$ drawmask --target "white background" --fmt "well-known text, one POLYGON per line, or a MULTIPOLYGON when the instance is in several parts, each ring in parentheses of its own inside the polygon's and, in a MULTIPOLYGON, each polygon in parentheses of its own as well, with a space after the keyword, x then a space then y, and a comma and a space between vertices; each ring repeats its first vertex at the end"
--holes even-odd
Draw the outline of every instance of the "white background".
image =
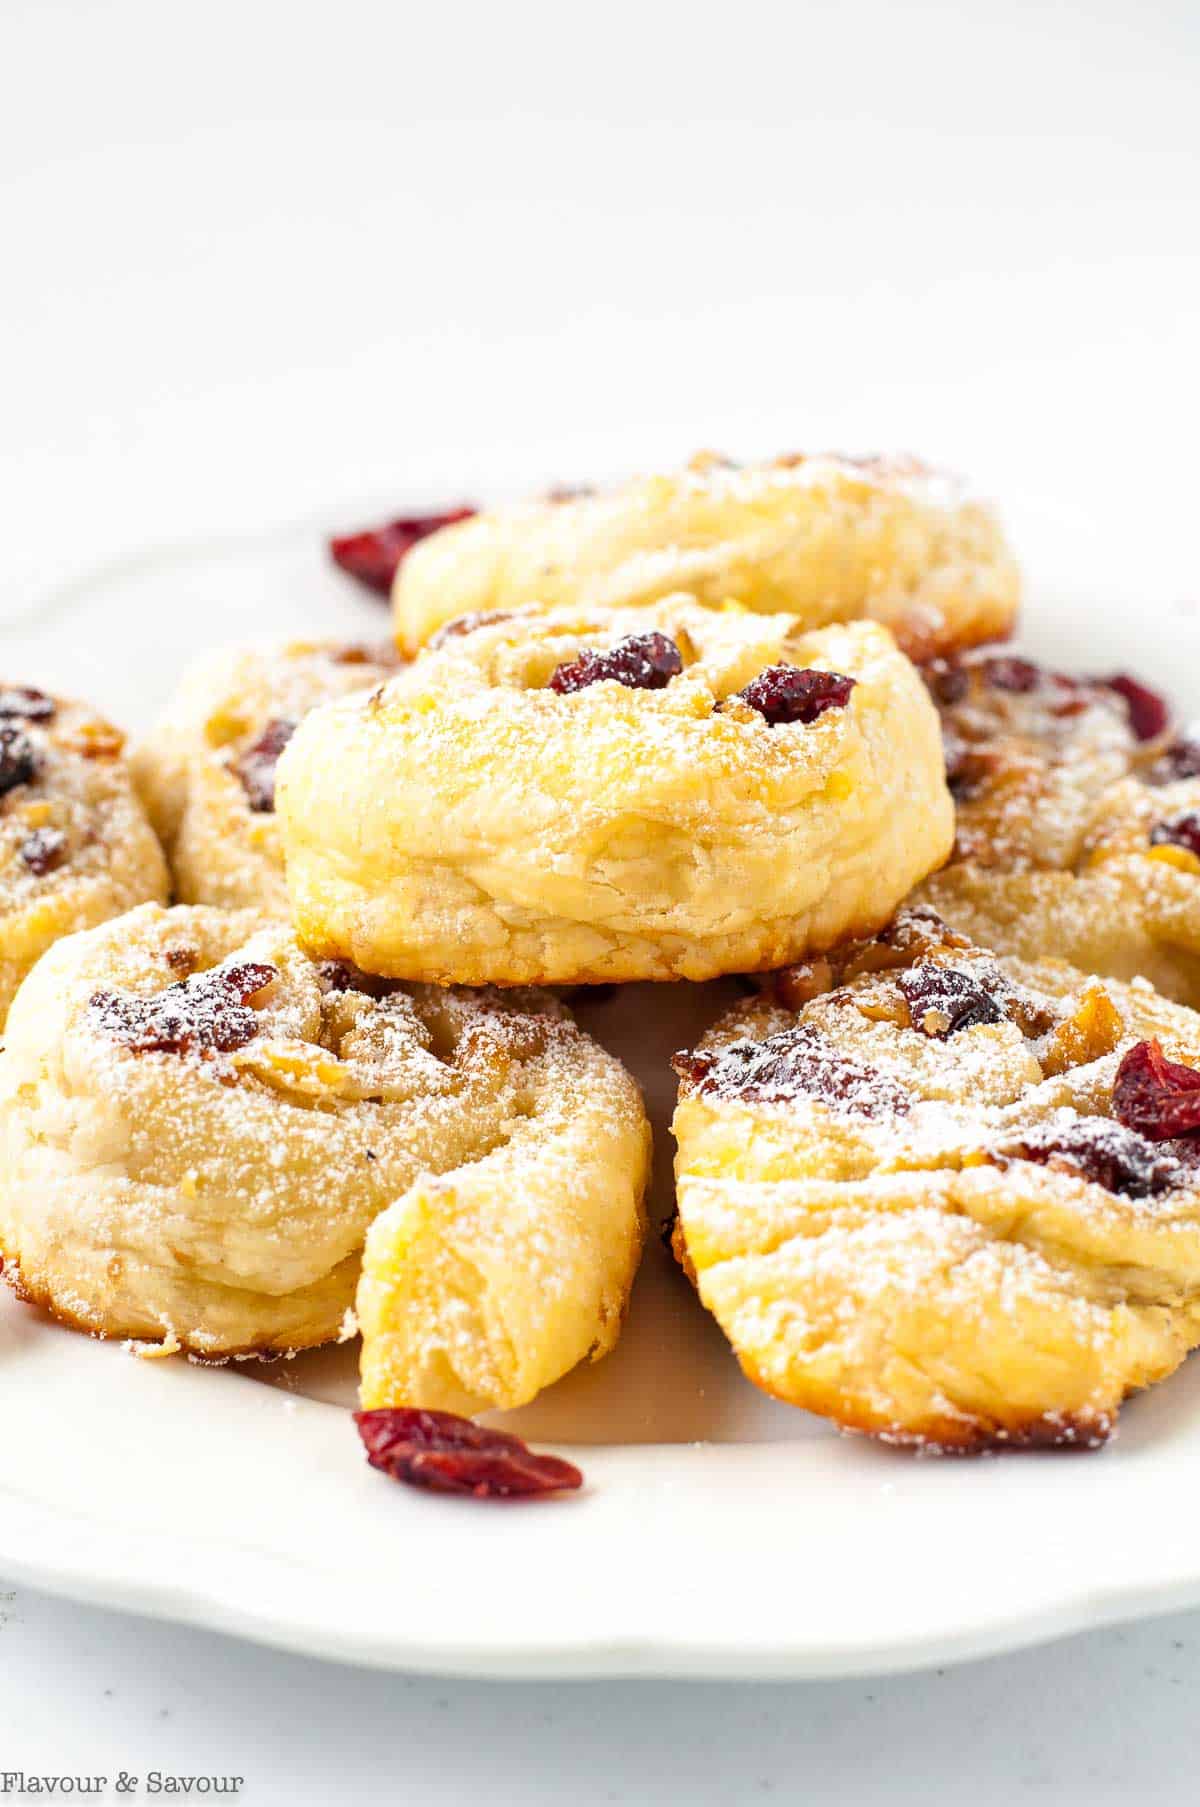
MULTIPOLYGON (((147 545, 315 515, 337 522, 413 488, 461 493, 674 459, 703 443, 733 450, 905 447, 962 467, 999 494, 1044 495, 1088 518, 1128 581, 1132 646, 1137 646, 1137 572, 1194 600, 1200 293, 1200 11, 1164 0, 1089 5, 685 4, 367 4, 0 0, 0 615, 147 545)), ((490 1686, 360 1675, 20 1594, 0 1600, 0 1769, 239 1771, 248 1802, 685 1802, 915 1800, 936 1786, 953 1799, 1192 1800, 1200 1621, 1180 1618, 938 1675, 822 1687, 490 1686)))

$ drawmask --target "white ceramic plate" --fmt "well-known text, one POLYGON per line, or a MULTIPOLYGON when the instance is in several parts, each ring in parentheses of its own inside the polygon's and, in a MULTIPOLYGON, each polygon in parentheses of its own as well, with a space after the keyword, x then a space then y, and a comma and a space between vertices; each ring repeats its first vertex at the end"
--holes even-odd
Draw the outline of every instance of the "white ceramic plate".
MULTIPOLYGON (((924 1462, 834 1434, 819 1421, 764 1400, 742 1379, 722 1340, 656 1243, 651 1245, 621 1348, 607 1362, 569 1377, 508 1423, 581 1461, 589 1484, 581 1496, 544 1504, 490 1507, 410 1493, 366 1468, 350 1419, 356 1351, 346 1347, 263 1368, 200 1369, 180 1360, 145 1362, 66 1332, 5 1295, 0 1313, 0 1572, 68 1595, 225 1629, 303 1651, 375 1664, 502 1676, 618 1675, 825 1676, 914 1666, 998 1650, 1114 1619, 1200 1601, 1200 1366, 1126 1407, 1118 1440, 1103 1453, 924 1462)), ((83 694, 135 728, 149 718, 193 653, 220 640, 303 633, 383 635, 386 612, 326 566, 316 525, 260 538, 179 547, 103 573, 4 624, 4 666, 12 679, 83 694)), ((1098 672, 1129 665, 1176 688, 1197 667, 1198 629, 1186 597, 1133 590, 1137 560, 1086 523, 1036 506, 1015 513, 1017 539, 1033 577, 1026 644, 1046 657, 1098 672)), ((588 1027, 630 1058, 645 1082, 659 1133, 658 1218, 667 1214, 669 1055, 717 1011, 723 988, 632 988, 583 1012, 588 1027)))

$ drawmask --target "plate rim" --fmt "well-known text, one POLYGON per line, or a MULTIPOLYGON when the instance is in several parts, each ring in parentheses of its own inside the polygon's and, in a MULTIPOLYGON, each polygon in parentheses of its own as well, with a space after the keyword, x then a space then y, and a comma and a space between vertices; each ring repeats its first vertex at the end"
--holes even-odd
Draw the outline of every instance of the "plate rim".
MULTIPOLYGON (((745 1642, 675 1638, 661 1633, 612 1637, 581 1633, 518 1643, 413 1642, 400 1636, 338 1625, 320 1616, 253 1608, 207 1578, 203 1586, 147 1577, 141 1570, 146 1534, 104 1531, 110 1555, 99 1565, 16 1551, 9 1535, 15 1496, 0 1485, 0 1555, 8 1578, 60 1598, 135 1616, 236 1637, 259 1646, 350 1666, 474 1680, 668 1680, 827 1681, 910 1673, 1017 1652, 1088 1632, 1200 1607, 1200 1566, 1187 1578, 1079 1588, 1044 1606, 967 1622, 933 1637, 918 1630, 882 1643, 861 1637, 837 1648, 806 1646, 786 1637, 745 1642)), ((285 1557, 254 1560, 286 1567, 285 1557)), ((161 1533, 150 1534, 155 1542, 170 1543, 161 1533)))

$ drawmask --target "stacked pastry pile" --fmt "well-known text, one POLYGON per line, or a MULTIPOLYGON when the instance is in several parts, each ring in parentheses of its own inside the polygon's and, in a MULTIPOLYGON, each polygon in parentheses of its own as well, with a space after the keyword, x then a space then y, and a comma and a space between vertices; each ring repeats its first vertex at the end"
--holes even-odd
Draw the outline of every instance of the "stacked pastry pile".
POLYGON ((1200 749, 1173 737, 1159 700, 1129 679, 1076 680, 976 646, 1012 631, 1017 571, 991 512, 913 462, 810 457, 743 469, 706 457, 680 474, 453 519, 402 523, 337 545, 341 563, 394 594, 395 648, 306 645, 226 655, 193 676, 127 768, 117 735, 76 707, 23 688, 0 691, 0 1009, 12 998, 0 1077, 0 1244, 11 1284, 82 1329, 209 1358, 299 1349, 362 1329, 364 1405, 466 1411, 513 1406, 616 1341, 641 1249, 650 1134, 634 1080, 571 1019, 570 987, 753 974, 753 997, 679 1058, 676 1253, 753 1381, 782 1398, 890 1438, 944 1448, 1102 1440, 1124 1395, 1174 1367, 1200 1338, 1200 949, 1200 749))

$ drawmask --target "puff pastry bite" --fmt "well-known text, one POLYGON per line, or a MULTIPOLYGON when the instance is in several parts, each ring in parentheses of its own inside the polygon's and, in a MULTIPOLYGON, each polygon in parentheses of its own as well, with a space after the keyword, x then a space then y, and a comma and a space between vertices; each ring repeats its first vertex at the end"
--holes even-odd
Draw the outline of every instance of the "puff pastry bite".
POLYGON ((1020 599, 1018 570, 993 513, 952 479, 911 459, 793 456, 742 467, 706 454, 682 471, 638 479, 604 493, 584 492, 487 511, 420 542, 399 565, 393 591, 398 643, 411 654, 454 617, 530 606, 601 608, 643 605, 682 590, 709 606, 734 600, 750 610, 791 612, 808 628, 864 616, 883 621, 915 658, 1006 635, 1020 599))
POLYGON ((935 712, 915 671, 880 625, 859 622, 806 634, 791 616, 709 611, 682 597, 645 610, 520 617, 454 634, 376 694, 312 712, 279 763, 278 806, 297 932, 311 951, 383 974, 442 983, 550 984, 688 978, 773 966, 885 921, 913 884, 946 857, 953 829, 935 712))
POLYGON ((134 775, 153 823, 168 851, 177 901, 287 911, 282 854, 274 810, 275 766, 299 720, 316 704, 376 685, 396 672, 398 661, 392 647, 340 642, 296 641, 278 645, 229 648, 203 660, 188 673, 158 723, 133 753, 134 775))
POLYGON ((1000 952, 1030 959, 1048 951, 1088 971, 1125 979, 1141 974, 1169 997, 1200 1007, 1200 739, 1171 736, 1167 706, 1155 695, 1126 677, 1108 681, 1075 679, 1018 657, 976 655, 926 668, 927 679, 942 714, 949 780, 957 809, 957 834, 951 862, 916 893, 957 928, 1000 952))
POLYGON ((382 1212, 396 1224, 365 1302, 374 1385, 402 1375, 409 1405, 453 1406, 473 1382, 505 1404, 615 1341, 640 1247, 648 1133, 636 1085, 546 994, 490 995, 375 984, 348 969, 314 965, 281 921, 258 913, 146 906, 115 922, 60 942, 27 979, 11 1012, 0 1090, 0 1250, 15 1288, 82 1330, 184 1348, 205 1357, 292 1350, 334 1339, 349 1327, 365 1235, 382 1212), (414 1227, 410 1255, 401 1246, 403 1226, 414 1227), (406 1285, 406 1260, 421 1263, 406 1285))
POLYGON ((780 977, 775 991, 730 1013, 693 1052, 676 1057, 682 1080, 676 1120, 679 1222, 675 1241, 750 1380, 781 1399, 898 1443, 966 1451, 997 1445, 1095 1445, 1107 1436, 1124 1395, 1172 1372, 1200 1336, 1200 1018, 1139 983, 1098 982, 1057 961, 1003 962, 950 932, 931 915, 903 915, 884 936, 780 977))
POLYGON ((0 1029, 19 984, 42 953, 64 934, 102 922, 145 900, 166 901, 168 879, 162 852, 132 785, 120 732, 83 705, 18 685, 0 685, 0 1029))

